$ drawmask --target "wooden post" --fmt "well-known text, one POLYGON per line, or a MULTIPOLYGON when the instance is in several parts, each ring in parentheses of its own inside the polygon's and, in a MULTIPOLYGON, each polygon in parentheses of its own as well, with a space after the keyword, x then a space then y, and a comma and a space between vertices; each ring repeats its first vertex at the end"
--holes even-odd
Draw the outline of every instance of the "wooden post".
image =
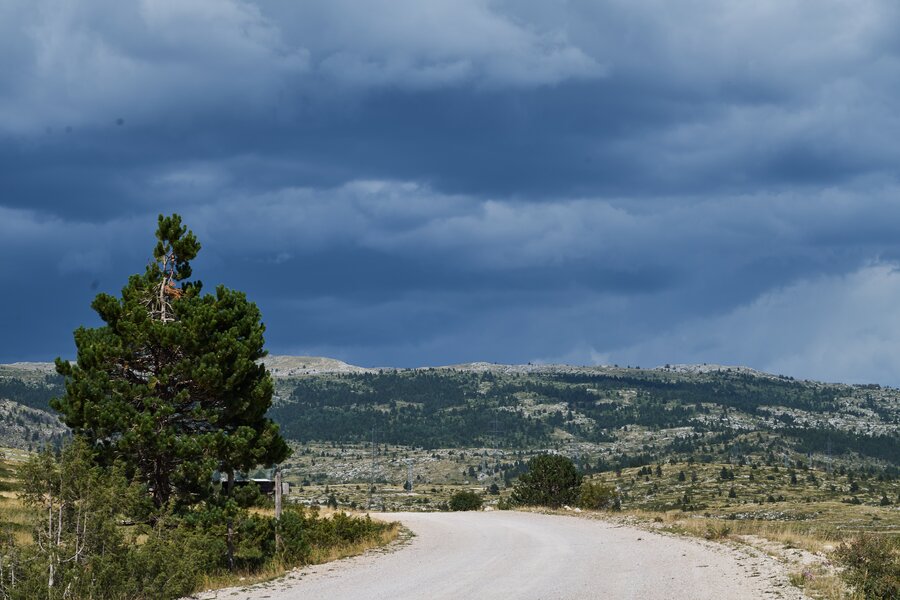
MULTIPOLYGON (((229 514, 226 525, 227 527, 226 533, 227 549, 227 559, 229 571, 234 572, 234 530, 232 517, 229 514)), ((230 498, 234 483, 234 473, 232 469, 229 469, 228 473, 227 488, 227 493, 230 498)))
POLYGON ((282 512, 282 477, 280 467, 276 466, 275 471, 275 544, 276 552, 278 552, 282 545, 282 541, 280 531, 280 520, 282 512))
POLYGON ((282 512, 282 476, 280 468, 276 466, 275 473, 275 518, 280 519, 282 512))

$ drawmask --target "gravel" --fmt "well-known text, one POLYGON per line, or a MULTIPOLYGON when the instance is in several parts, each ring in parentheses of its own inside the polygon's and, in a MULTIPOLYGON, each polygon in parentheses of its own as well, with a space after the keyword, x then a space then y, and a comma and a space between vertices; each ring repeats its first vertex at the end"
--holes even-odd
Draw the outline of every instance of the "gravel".
POLYGON ((415 534, 409 541, 381 551, 291 572, 287 577, 247 589, 229 589, 203 594, 202 599, 227 598, 234 600, 365 599, 377 600, 486 598, 507 599, 587 599, 746 600, 760 598, 804 599, 802 593, 788 583, 783 567, 775 560, 759 553, 708 542, 654 533, 621 525, 575 517, 515 512, 471 512, 467 513, 396 513, 372 516, 399 521, 415 534))

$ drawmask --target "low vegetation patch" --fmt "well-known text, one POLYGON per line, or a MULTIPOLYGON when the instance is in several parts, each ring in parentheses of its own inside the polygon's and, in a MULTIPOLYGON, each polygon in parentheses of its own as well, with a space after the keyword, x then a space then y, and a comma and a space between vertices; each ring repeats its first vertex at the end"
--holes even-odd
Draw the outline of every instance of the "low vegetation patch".
POLYGON ((479 510, 482 508, 483 502, 481 495, 471 491, 463 490, 455 493, 450 499, 448 508, 452 511, 468 511, 479 510))
POLYGON ((202 589, 232 585, 243 581, 278 576, 293 567, 321 562, 357 553, 395 539, 398 526, 340 512, 327 513, 316 508, 287 505, 278 521, 271 514, 272 510, 238 505, 234 501, 217 502, 214 497, 188 511, 154 514, 156 518, 134 521, 147 499, 146 491, 129 483, 119 470, 94 466, 90 448, 78 440, 57 456, 48 451, 17 467, 20 480, 10 482, 21 490, 17 497, 0 499, 4 527, 0 539, 0 597, 5 600, 105 598, 161 599, 182 597, 202 589))
POLYGON ((590 510, 618 510, 622 507, 618 492, 613 486, 597 482, 584 481, 579 488, 578 501, 578 507, 590 510))
POLYGON ((528 464, 528 471, 521 475, 512 493, 511 499, 514 504, 547 506, 555 508, 564 505, 575 504, 579 497, 579 490, 582 480, 582 476, 569 458, 559 455, 540 455, 531 459, 528 464))
POLYGON ((886 600, 900 598, 900 539, 883 536, 865 534, 839 546, 836 555, 845 568, 842 575, 858 597, 876 600, 886 600))

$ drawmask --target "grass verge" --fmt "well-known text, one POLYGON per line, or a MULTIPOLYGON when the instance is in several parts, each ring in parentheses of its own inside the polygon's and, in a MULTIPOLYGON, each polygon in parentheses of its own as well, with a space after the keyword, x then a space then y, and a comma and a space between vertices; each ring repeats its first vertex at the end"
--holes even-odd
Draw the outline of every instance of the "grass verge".
MULTIPOLYGON (((299 567, 322 564, 362 554, 376 548, 386 547, 397 540, 401 533, 402 529, 399 523, 393 522, 373 537, 355 542, 326 547, 312 547, 308 560, 301 563, 289 564, 278 561, 272 561, 264 567, 251 572, 243 572, 225 573, 204 577, 200 590, 211 591, 233 587, 244 587, 266 583, 282 577, 299 567)), ((327 518, 331 515, 324 514, 323 518, 327 518)), ((264 509, 259 512, 269 512, 264 509)))

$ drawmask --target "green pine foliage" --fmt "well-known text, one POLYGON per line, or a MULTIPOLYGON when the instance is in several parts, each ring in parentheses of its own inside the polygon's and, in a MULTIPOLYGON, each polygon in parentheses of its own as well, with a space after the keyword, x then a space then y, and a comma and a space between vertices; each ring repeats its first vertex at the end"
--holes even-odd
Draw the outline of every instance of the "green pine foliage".
POLYGON ((0 379, 0 398, 5 398, 26 406, 42 410, 49 410, 51 399, 63 393, 62 378, 57 375, 46 375, 41 383, 28 383, 9 377, 0 379))
POLYGON ((450 511, 468 511, 479 510, 482 508, 483 502, 482 496, 470 490, 462 490, 453 494, 450 499, 448 504, 450 511))
POLYGON ((487 402, 472 402, 478 395, 479 386, 486 376, 462 373, 447 374, 429 370, 425 371, 368 373, 324 379, 308 378, 298 380, 288 402, 273 407, 271 415, 275 421, 281 424, 285 435, 297 441, 328 440, 359 442, 368 440, 373 425, 386 436, 385 440, 391 443, 432 448, 481 445, 492 436, 492 429, 503 430, 506 443, 526 445, 535 441, 547 439, 553 428, 545 423, 523 419, 513 411, 496 409, 515 406, 517 402, 513 396, 507 394, 487 402))
POLYGON ((265 416, 273 395, 273 381, 258 360, 264 356, 264 328, 258 308, 241 293, 218 285, 214 294, 203 294, 200 281, 187 281, 192 272, 190 262, 198 254, 201 245, 177 215, 159 218, 154 259, 143 274, 130 277, 119 298, 100 293, 91 305, 106 325, 76 330, 77 363, 57 359, 57 371, 65 377, 65 394, 51 403, 75 434, 83 436, 99 449, 102 464, 122 463, 132 479, 148 486, 157 510, 172 502, 189 506, 212 493, 211 476, 215 470, 229 474, 279 462, 290 453, 275 424, 265 416))
POLYGON ((537 505, 553 507, 559 507, 565 504, 575 505, 579 496, 579 487, 582 482, 582 477, 571 460, 566 457, 558 455, 540 455, 531 459, 528 464, 528 471, 519 477, 518 481, 514 488, 511 498, 514 503, 525 505, 537 505))

